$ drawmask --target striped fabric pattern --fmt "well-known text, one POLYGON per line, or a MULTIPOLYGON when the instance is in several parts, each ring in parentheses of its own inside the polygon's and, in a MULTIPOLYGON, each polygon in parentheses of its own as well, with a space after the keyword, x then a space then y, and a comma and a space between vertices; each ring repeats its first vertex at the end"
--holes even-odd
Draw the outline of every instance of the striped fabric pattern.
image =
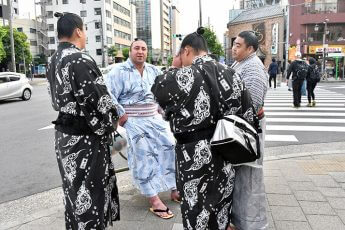
POLYGON ((268 79, 269 77, 266 69, 262 62, 255 53, 253 53, 245 59, 240 62, 235 61, 231 67, 236 71, 244 82, 246 86, 249 90, 251 94, 252 99, 255 110, 258 111, 263 105, 266 94, 268 87, 268 79))

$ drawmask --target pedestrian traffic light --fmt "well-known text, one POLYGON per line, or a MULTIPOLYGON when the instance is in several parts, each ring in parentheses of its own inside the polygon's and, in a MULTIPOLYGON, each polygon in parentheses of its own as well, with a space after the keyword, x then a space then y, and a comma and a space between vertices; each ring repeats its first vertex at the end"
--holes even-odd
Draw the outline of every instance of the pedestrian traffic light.
POLYGON ((173 34, 174 39, 175 38, 179 38, 180 42, 182 39, 182 35, 180 34, 173 34))

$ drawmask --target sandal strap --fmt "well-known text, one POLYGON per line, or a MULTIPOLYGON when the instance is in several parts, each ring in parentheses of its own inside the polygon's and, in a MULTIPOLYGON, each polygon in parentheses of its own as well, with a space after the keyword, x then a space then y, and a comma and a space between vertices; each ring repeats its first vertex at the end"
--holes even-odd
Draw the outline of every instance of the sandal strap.
POLYGON ((170 210, 167 206, 167 209, 166 210, 158 209, 153 209, 154 212, 164 212, 168 213, 170 210))

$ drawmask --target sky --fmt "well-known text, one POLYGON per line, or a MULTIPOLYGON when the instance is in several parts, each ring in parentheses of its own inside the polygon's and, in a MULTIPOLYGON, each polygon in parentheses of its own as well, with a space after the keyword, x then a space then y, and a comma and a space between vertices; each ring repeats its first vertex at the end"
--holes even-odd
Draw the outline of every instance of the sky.
MULTIPOLYGON (((228 22, 229 14, 229 10, 238 4, 239 0, 201 0, 202 10, 202 19, 203 25, 208 25, 208 18, 213 29, 216 33, 219 41, 223 44, 223 35, 226 30, 226 26, 228 22)), ((199 0, 172 0, 178 4, 178 8, 180 12, 180 34, 186 35, 190 33, 195 32, 198 26, 199 14, 199 0)), ((29 13, 32 18, 34 17, 34 0, 19 0, 19 8, 21 16, 28 17, 29 13)), ((152 0, 157 1, 159 0, 152 0)))

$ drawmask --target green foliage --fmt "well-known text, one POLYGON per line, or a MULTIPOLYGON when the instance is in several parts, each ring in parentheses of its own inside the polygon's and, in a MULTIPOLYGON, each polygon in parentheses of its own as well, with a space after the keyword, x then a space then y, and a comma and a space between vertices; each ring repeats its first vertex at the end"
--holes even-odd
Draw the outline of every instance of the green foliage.
POLYGON ((33 60, 33 62, 35 65, 46 64, 46 58, 44 54, 40 54, 36 56, 35 56, 33 60))
POLYGON ((167 62, 168 60, 168 66, 171 66, 172 65, 173 57, 171 56, 169 56, 167 62))
POLYGON ((124 60, 127 60, 129 56, 129 48, 123 48, 122 51, 123 57, 124 55, 124 60))
MULTIPOLYGON (((25 61, 27 66, 29 65, 28 64, 32 62, 32 56, 30 52, 30 46, 27 40, 27 36, 22 32, 20 32, 15 29, 13 30, 14 44, 15 56, 16 64, 22 63, 25 56, 25 61)), ((8 65, 11 61, 11 51, 10 34, 10 30, 8 26, 4 27, 0 29, 4 31, 4 35, 2 38, 3 47, 5 51, 6 55, 5 56, 1 61, 2 64, 8 65)))
POLYGON ((118 50, 114 45, 108 48, 108 56, 115 58, 116 54, 117 55, 118 50))
POLYGON ((0 64, 5 57, 6 55, 6 53, 4 49, 3 42, 2 42, 4 35, 5 37, 6 32, 3 27, 0 27, 0 64))
POLYGON ((218 40, 216 36, 215 32, 214 32, 209 28, 205 28, 205 31, 203 35, 207 42, 208 47, 210 52, 213 54, 217 55, 218 57, 223 56, 224 56, 224 51, 222 46, 218 40))

